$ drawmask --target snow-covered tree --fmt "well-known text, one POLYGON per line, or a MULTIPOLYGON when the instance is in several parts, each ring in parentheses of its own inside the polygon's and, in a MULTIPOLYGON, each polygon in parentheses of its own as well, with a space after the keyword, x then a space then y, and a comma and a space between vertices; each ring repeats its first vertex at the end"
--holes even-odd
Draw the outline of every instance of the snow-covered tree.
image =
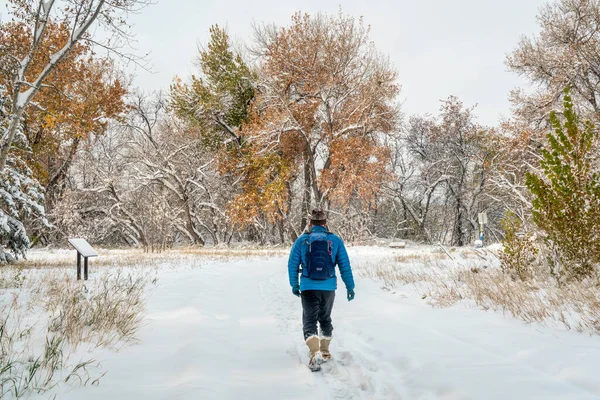
POLYGON ((148 190, 156 190, 161 192, 171 206, 171 214, 177 231, 194 244, 204 245, 207 241, 205 237, 209 235, 213 243, 219 243, 223 238, 222 232, 227 230, 228 224, 225 217, 222 199, 228 196, 227 189, 217 192, 213 186, 216 182, 212 178, 217 166, 212 154, 205 149, 205 137, 200 129, 183 122, 173 115, 166 112, 164 100, 160 98, 151 100, 139 95, 133 106, 128 128, 130 132, 129 152, 129 160, 133 169, 131 175, 140 185, 148 190))
MULTIPOLYGON (((25 227, 21 221, 25 218, 38 218, 42 224, 47 225, 43 203, 43 189, 35 179, 31 170, 16 152, 9 154, 4 168, 0 170, 0 263, 7 262, 6 250, 10 250, 15 257, 25 256, 25 252, 29 249, 30 243, 25 227)), ((9 125, 9 118, 10 100, 4 87, 0 85, 0 136, 5 133, 9 125)), ((18 128, 16 138, 22 138, 23 134, 18 128)), ((21 140, 21 145, 25 151, 25 142, 21 140)))
POLYGON ((533 91, 516 90, 511 94, 512 100, 516 107, 517 114, 529 123, 544 124, 547 120, 550 112, 560 105, 562 91, 568 84, 572 89, 572 95, 576 106, 581 107, 587 117, 596 119, 600 112, 600 52, 600 2, 593 0, 557 0, 541 8, 538 18, 541 29, 536 37, 523 37, 514 52, 507 57, 506 63, 511 70, 527 78, 537 89, 533 91))
POLYGON ((388 188, 388 192, 399 205, 399 210, 405 215, 400 219, 406 229, 413 232, 414 237, 432 242, 445 242, 460 246, 468 244, 478 229, 477 214, 483 211, 490 211, 491 200, 486 196, 489 191, 488 182, 498 154, 492 146, 495 132, 476 123, 472 108, 467 108, 456 97, 450 96, 447 100, 443 101, 437 118, 426 116, 416 116, 409 119, 401 143, 395 147, 394 165, 396 180, 388 188))
POLYGON ((225 213, 227 200, 232 197, 231 186, 219 175, 213 154, 205 150, 205 138, 197 127, 182 121, 166 109, 164 98, 160 96, 136 95, 130 99, 128 119, 124 124, 113 123, 108 134, 93 137, 91 146, 82 151, 69 179, 72 184, 66 196, 52 212, 63 232, 82 233, 98 242, 110 244, 126 244, 154 250, 176 243, 203 245, 207 243, 217 244, 230 241, 234 232, 225 213))
MULTIPOLYGON (((68 170, 73 163, 79 147, 85 144, 87 136, 91 134, 103 134, 111 120, 119 117, 124 110, 124 97, 126 93, 114 61, 95 52, 91 44, 83 42, 77 44, 46 78, 44 86, 36 95, 35 103, 30 106, 22 119, 23 131, 31 148, 31 152, 24 156, 38 180, 46 189, 46 208, 50 210, 64 187, 68 170)), ((26 22, 16 20, 3 23, 0 32, 0 61, 11 58, 22 59, 30 50, 31 33, 26 22)), ((51 21, 47 26, 44 39, 40 44, 28 73, 29 78, 39 73, 54 50, 63 45, 70 32, 68 26, 51 21)), ((0 84, 6 84, 9 93, 12 93, 14 73, 9 62, 0 67, 0 84)))
POLYGON ((12 146, 17 138, 23 117, 30 106, 34 105, 33 100, 42 88, 46 86, 47 80, 61 62, 65 60, 77 45, 83 42, 92 42, 96 46, 115 51, 129 38, 124 15, 149 2, 145 0, 74 0, 70 1, 50 0, 10 0, 12 19, 20 22, 31 32, 28 36, 27 51, 24 55, 14 54, 3 54, 2 66, 5 71, 10 73, 11 107, 8 113, 8 123, 0 138, 0 172, 4 169, 12 146), (38 53, 43 50, 47 38, 47 28, 53 24, 62 24, 67 27, 66 32, 68 33, 63 42, 44 57, 41 67, 37 65, 38 53), (108 33, 106 42, 95 41, 90 28, 97 23, 104 27, 108 33))
POLYGON ((234 207, 231 214, 237 217, 257 216, 261 212, 276 220, 283 218, 289 222, 289 205, 296 200, 290 197, 300 192, 301 218, 295 223, 289 223, 289 232, 304 230, 309 209, 315 205, 330 209, 336 207, 344 211, 350 200, 361 199, 366 210, 375 204, 378 191, 386 177, 386 164, 389 152, 382 142, 382 137, 394 133, 397 125, 398 110, 395 100, 399 90, 395 72, 387 59, 377 52, 369 38, 369 30, 362 22, 341 13, 335 16, 294 14, 290 26, 281 28, 261 42, 264 46, 260 60, 258 91, 249 120, 243 127, 242 132, 248 143, 247 155, 252 161, 239 168, 233 162, 231 168, 244 172, 245 180, 254 174, 256 184, 247 184, 236 205, 242 206, 254 197, 264 200, 257 208, 234 207))

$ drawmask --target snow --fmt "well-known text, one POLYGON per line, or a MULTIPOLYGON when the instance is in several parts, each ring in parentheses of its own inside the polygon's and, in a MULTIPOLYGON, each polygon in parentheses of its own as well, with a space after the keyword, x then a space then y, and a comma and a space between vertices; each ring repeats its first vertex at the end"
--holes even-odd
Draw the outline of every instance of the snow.
POLYGON ((81 238, 73 238, 68 240, 69 244, 71 244, 82 256, 87 257, 95 257, 99 255, 86 240, 81 238))
MULTIPOLYGON (((58 390, 58 399, 194 399, 443 399, 448 400, 471 399, 600 399, 600 383, 594 374, 600 367, 600 337, 520 322, 497 313, 460 306, 443 309, 433 308, 418 296, 381 289, 381 284, 356 275, 356 300, 347 303, 344 291, 338 290, 333 313, 334 333, 331 348, 334 359, 325 365, 320 373, 311 373, 305 365, 308 360, 301 330, 301 301, 292 294, 287 279, 287 256, 273 256, 266 258, 232 258, 225 260, 200 261, 200 269, 185 264, 158 268, 158 284, 148 302, 146 320, 138 335, 140 342, 117 351, 101 350, 93 355, 107 372, 98 386, 69 388, 63 384, 58 390)), ((396 250, 383 247, 361 247, 348 249, 354 265, 383 262, 384 258, 414 250, 396 250)), ((46 257, 60 257, 62 252, 53 252, 46 257)), ((92 268, 91 280, 99 272, 92 268)), ((32 258, 44 256, 37 251, 32 258)), ((38 398, 49 398, 48 393, 38 398)))

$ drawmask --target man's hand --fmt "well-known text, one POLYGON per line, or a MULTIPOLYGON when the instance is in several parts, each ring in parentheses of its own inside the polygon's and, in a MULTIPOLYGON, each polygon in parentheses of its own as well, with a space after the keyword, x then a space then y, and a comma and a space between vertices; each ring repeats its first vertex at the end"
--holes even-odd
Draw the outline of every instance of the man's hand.
POLYGON ((348 301, 352 301, 354 299, 355 295, 355 293, 353 289, 347 289, 347 297, 348 301))
POLYGON ((300 289, 299 285, 295 285, 297 286, 292 287, 292 293, 297 296, 300 297, 300 289))

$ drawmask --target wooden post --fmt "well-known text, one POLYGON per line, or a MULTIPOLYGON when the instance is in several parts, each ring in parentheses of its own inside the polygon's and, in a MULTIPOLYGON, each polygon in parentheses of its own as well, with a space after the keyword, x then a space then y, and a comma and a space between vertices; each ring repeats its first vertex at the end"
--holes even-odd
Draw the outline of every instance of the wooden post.
POLYGON ((84 257, 84 280, 88 280, 88 257, 84 257))
POLYGON ((77 254, 77 280, 81 280, 81 255, 78 251, 77 254))

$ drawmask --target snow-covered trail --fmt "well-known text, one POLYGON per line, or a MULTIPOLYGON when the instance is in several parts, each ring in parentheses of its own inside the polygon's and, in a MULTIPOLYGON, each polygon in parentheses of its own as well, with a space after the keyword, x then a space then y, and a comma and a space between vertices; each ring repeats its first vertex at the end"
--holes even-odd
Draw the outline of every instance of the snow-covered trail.
POLYGON ((311 373, 304 365, 307 359, 301 332, 301 307, 299 299, 292 295, 287 282, 286 257, 208 263, 203 269, 165 268, 159 272, 159 284, 149 301, 147 321, 139 333, 140 343, 116 352, 104 351, 98 357, 107 373, 98 387, 77 388, 68 392, 60 389, 59 399, 278 399, 600 399, 600 382, 595 377, 600 365, 600 338, 530 325, 489 312, 460 308, 434 309, 418 298, 404 298, 381 290, 375 282, 357 277, 357 298, 351 303, 346 302, 344 290, 339 290, 333 314, 334 327, 333 360, 319 373, 311 373))

